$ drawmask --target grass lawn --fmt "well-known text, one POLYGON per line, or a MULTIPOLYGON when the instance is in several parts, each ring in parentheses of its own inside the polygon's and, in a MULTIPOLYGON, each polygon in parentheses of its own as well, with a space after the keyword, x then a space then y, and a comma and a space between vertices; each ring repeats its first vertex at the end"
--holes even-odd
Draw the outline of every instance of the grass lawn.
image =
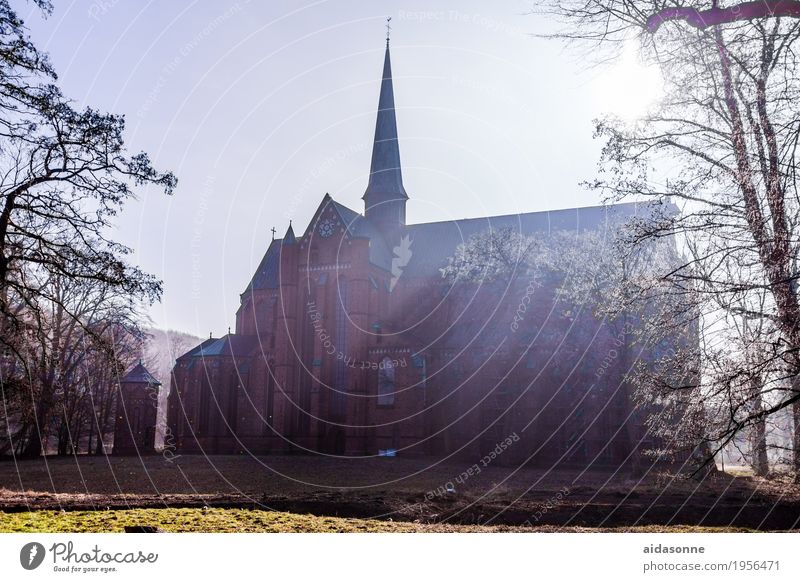
POLYGON ((529 528, 518 527, 435 524, 316 516, 263 510, 218 508, 197 509, 181 508, 162 508, 96 511, 71 511, 67 512, 46 510, 27 512, 0 513, 0 533, 19 532, 75 533, 84 532, 123 532, 125 526, 155 526, 166 532, 269 533, 305 532, 310 533, 414 533, 436 532, 447 533, 472 532, 537 532, 560 531, 580 532, 603 531, 652 532, 697 532, 748 531, 740 528, 709 528, 678 526, 647 526, 630 528, 583 528, 571 527, 562 529, 552 526, 529 528))

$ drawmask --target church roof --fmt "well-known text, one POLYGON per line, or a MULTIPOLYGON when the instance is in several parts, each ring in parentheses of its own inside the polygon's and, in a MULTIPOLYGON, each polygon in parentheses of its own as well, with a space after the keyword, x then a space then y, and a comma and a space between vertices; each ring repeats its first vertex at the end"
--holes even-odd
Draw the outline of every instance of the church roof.
POLYGON ((439 269, 443 267, 458 245, 467 241, 472 236, 482 232, 509 228, 522 235, 542 234, 560 230, 572 231, 607 228, 615 221, 629 219, 636 216, 651 215, 653 211, 652 205, 632 202, 611 205, 586 207, 495 216, 407 225, 402 233, 410 237, 412 254, 409 262, 403 270, 404 276, 429 277, 441 277, 439 269))
POLYGON ((394 99, 389 45, 387 40, 374 139, 369 181, 367 188, 363 197, 368 207, 387 199, 407 199, 408 197, 403 186, 394 99))
POLYGON ((136 366, 120 379, 120 383, 141 383, 157 385, 162 385, 154 376, 153 377, 141 362, 139 362, 136 366))
POLYGON ((271 243, 259 264, 253 276, 244 293, 254 290, 261 289, 274 289, 278 288, 279 274, 279 266, 281 246, 283 239, 274 239, 271 243))
POLYGON ((258 338, 254 336, 246 336, 234 334, 228 334, 220 338, 210 338, 197 346, 180 357, 179 359, 200 357, 227 356, 239 357, 252 355, 253 351, 258 345, 258 338))
POLYGON ((364 218, 359 213, 347 207, 340 203, 336 202, 333 198, 328 195, 330 199, 330 203, 338 214, 350 233, 354 235, 358 225, 359 219, 364 218))
MULTIPOLYGON (((650 215, 653 211, 652 204, 631 202, 602 206, 596 206, 492 216, 406 225, 399 234, 409 237, 412 244, 410 261, 403 269, 404 276, 425 277, 440 277, 440 271, 459 244, 468 241, 471 236, 485 231, 510 228, 522 235, 542 234, 560 230, 579 230, 605 228, 615 221, 650 215)), ((324 201, 333 207, 351 236, 370 240, 370 262, 390 272, 393 253, 381 230, 363 216, 326 195, 324 201)), ((278 287, 278 279, 281 239, 276 239, 269 247, 247 289, 274 289, 278 287)))

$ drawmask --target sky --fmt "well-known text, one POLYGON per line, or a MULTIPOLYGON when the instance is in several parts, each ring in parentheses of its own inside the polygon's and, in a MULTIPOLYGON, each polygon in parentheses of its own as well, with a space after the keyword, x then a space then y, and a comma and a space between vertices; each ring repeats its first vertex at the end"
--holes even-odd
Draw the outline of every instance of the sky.
POLYGON ((404 183, 409 196, 406 221, 413 223, 599 204, 598 195, 579 186, 596 175, 601 143, 592 139, 593 119, 610 112, 631 119, 659 94, 658 74, 638 63, 632 46, 618 61, 602 67, 587 66, 580 54, 555 41, 534 36, 555 26, 543 16, 530 13, 536 0, 383 1, 327 0, 213 1, 78 0, 57 2, 53 14, 46 20, 28 4, 18 6, 35 43, 49 54, 64 92, 79 104, 126 115, 126 141, 131 151, 147 151, 158 168, 175 171, 180 184, 172 197, 144 187, 117 218, 113 236, 134 249, 131 261, 164 280, 164 299, 148 310, 155 326, 216 338, 233 326, 240 296, 270 242, 273 226, 281 237, 292 219, 296 232, 302 232, 326 192, 349 207, 363 213, 362 196, 367 183, 386 34, 385 19, 391 15, 391 54, 404 183))

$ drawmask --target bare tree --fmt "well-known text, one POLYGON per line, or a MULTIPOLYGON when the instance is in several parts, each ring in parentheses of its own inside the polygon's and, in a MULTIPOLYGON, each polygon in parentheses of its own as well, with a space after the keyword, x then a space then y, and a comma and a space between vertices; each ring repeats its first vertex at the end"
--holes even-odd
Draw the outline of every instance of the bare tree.
POLYGON ((64 276, 51 276, 37 284, 48 300, 38 299, 35 308, 20 313, 25 337, 15 370, 7 374, 16 381, 8 383, 4 397, 19 412, 11 439, 18 455, 35 458, 45 450, 50 438, 56 438, 56 452, 63 454, 76 452, 83 436, 92 441, 95 434, 102 438, 110 430, 109 420, 113 418, 113 398, 119 378, 141 353, 143 334, 138 325, 139 315, 129 298, 113 287, 93 281, 74 280, 64 276))
MULTIPOLYGON (((113 219, 137 187, 152 185, 170 194, 177 184, 172 173, 156 171, 145 153, 128 153, 124 143, 124 117, 87 108, 79 110, 58 90, 55 73, 48 60, 28 38, 26 29, 7 0, 0 0, 0 344, 3 348, 2 382, 6 444, 0 446, 31 457, 40 454, 52 435, 61 454, 74 451, 83 438, 100 444, 108 428, 114 398, 107 392, 127 360, 121 357, 119 337, 138 331, 135 315, 140 302, 153 302, 161 296, 161 281, 126 261, 131 250, 112 239, 113 219)), ((46 18, 53 9, 49 0, 33 0, 46 18)))
POLYGON ((795 410, 795 470, 800 477, 800 327, 797 281, 798 234, 797 145, 800 138, 800 81, 795 46, 800 31, 795 2, 748 2, 731 3, 690 1, 684 3, 551 0, 543 10, 565 24, 557 37, 589 47, 598 54, 613 55, 627 42, 639 41, 641 58, 661 70, 666 88, 664 97, 641 122, 629 126, 611 118, 598 121, 596 135, 605 140, 600 178, 590 184, 612 201, 630 198, 677 202, 682 213, 640 223, 628 242, 633 245, 665 236, 679 236, 686 248, 686 263, 662 275, 664 292, 676 293, 689 289, 700 297, 697 322, 706 341, 697 387, 651 385, 653 398, 671 397, 685 404, 710 405, 725 416, 707 419, 712 430, 698 436, 718 450, 739 434, 789 406, 795 410), (729 313, 739 318, 757 317, 769 322, 768 331, 758 342, 760 352, 747 354, 747 377, 768 369, 770 389, 737 391, 743 375, 741 365, 728 358, 712 339, 729 313), (762 310, 751 313, 747 306, 762 292, 766 294, 762 310), (742 397, 733 408, 721 405, 732 389, 742 397), (760 393, 761 407, 752 401, 760 393))
MULTIPOLYGON (((143 300, 152 301, 160 298, 161 282, 124 261, 131 250, 109 238, 113 218, 133 193, 133 187, 152 184, 171 194, 176 184, 174 175, 154 170, 146 153, 129 154, 123 145, 124 117, 90 109, 76 110, 54 83, 55 75, 47 60, 28 39, 22 24, 6 0, 0 2, 0 317, 0 341, 13 350, 21 336, 19 311, 34 309, 43 292, 35 283, 48 275, 56 275, 78 280, 97 281, 143 300)), ((45 0, 36 2, 47 14, 52 6, 45 0)))
POLYGON ((682 20, 694 27, 700 29, 742 21, 772 17, 789 17, 796 18, 800 17, 800 2, 791 0, 758 0, 747 2, 739 2, 726 7, 720 7, 715 0, 710 8, 702 9, 690 6, 665 7, 647 17, 646 23, 648 32, 655 33, 664 22, 678 20, 682 20))

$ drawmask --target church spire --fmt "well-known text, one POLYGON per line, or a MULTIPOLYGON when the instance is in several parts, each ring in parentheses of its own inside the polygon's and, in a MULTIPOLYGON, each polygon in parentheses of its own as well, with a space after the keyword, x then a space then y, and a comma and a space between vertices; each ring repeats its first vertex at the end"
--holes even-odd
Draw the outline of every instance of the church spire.
POLYGON ((282 245, 292 245, 296 243, 296 237, 292 225, 291 219, 289 222, 289 226, 282 240, 282 245))
POLYGON ((395 111, 388 32, 389 28, 387 19, 387 40, 372 156, 369 182, 364 196, 366 217, 386 227, 401 226, 405 224, 405 203, 408 197, 403 186, 395 111))

